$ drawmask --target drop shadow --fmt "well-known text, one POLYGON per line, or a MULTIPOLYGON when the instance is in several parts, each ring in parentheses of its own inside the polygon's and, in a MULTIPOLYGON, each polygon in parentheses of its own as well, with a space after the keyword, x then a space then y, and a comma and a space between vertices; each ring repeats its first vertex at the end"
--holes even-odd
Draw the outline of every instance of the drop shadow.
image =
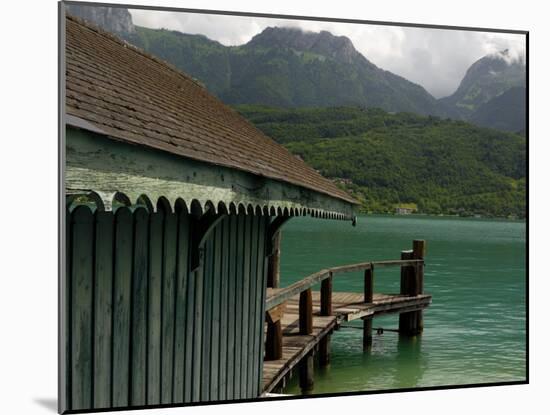
POLYGON ((58 410, 57 399, 53 398, 36 398, 35 397, 34 402, 47 409, 55 413, 57 413, 58 410))

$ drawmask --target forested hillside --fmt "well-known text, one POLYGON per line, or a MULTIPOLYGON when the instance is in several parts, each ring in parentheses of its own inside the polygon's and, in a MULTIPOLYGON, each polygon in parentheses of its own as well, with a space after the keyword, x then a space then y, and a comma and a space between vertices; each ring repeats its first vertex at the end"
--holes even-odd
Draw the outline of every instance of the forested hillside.
POLYGON ((262 130, 328 177, 334 180, 349 191, 363 203, 363 210, 374 212, 393 212, 396 206, 405 205, 415 206, 421 213, 497 216, 502 217, 525 217, 526 139, 520 135, 479 127, 460 121, 448 120, 405 113, 390 114, 381 110, 345 107, 310 109, 279 109, 270 107, 245 105, 235 108, 262 130))

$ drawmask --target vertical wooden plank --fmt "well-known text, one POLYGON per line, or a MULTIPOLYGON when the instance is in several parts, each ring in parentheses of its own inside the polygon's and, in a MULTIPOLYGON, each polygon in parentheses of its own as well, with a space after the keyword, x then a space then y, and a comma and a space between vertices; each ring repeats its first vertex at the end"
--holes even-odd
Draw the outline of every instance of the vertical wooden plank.
POLYGON ((300 334, 311 334, 313 329, 312 322, 312 292, 310 288, 300 293, 299 308, 299 326, 300 334))
POLYGON ((321 314, 323 316, 328 316, 332 315, 332 275, 321 282, 320 302, 321 314))
POLYGON ((264 340, 264 325, 265 305, 267 284, 268 272, 268 267, 269 265, 267 255, 267 241, 268 229, 270 222, 269 218, 265 216, 263 229, 264 235, 262 239, 263 254, 262 255, 263 265, 262 263, 263 271, 263 287, 260 294, 261 313, 262 319, 258 322, 260 329, 261 338, 260 347, 260 351, 258 373, 258 384, 257 395, 260 396, 262 385, 263 364, 264 340))
POLYGON ((175 321, 174 380, 174 403, 180 403, 184 402, 185 381, 186 367, 186 352, 185 348, 186 342, 186 294, 188 271, 189 233, 189 217, 187 212, 183 211, 178 214, 177 271, 175 321))
POLYGON ((256 304, 255 307, 256 311, 254 321, 254 336, 255 340, 254 347, 254 360, 253 389, 251 395, 255 397, 259 396, 262 381, 262 377, 260 373, 260 367, 263 360, 264 330, 264 317, 265 313, 262 301, 263 292, 265 291, 266 277, 264 262, 265 260, 265 236, 266 216, 261 216, 258 221, 257 254, 256 280, 257 282, 254 296, 256 304))
POLYGON ((161 336, 161 308, 162 274, 163 228, 164 214, 161 212, 155 212, 150 214, 149 243, 149 279, 148 302, 147 357, 147 405, 153 405, 160 404, 161 336))
POLYGON ((210 371, 209 400, 219 400, 219 386, 220 380, 219 373, 220 343, 227 340, 220 336, 220 320, 221 316, 220 312, 221 300, 221 282, 222 278, 221 273, 222 266, 223 238, 223 223, 218 223, 213 236, 214 242, 212 276, 212 293, 211 297, 212 315, 211 321, 212 327, 210 338, 210 358, 211 360, 210 371))
POLYGON ((192 355, 193 366, 192 377, 192 402, 197 402, 200 400, 201 386, 201 376, 202 378, 201 366, 203 327, 202 323, 203 319, 203 284, 205 276, 205 269, 203 264, 194 273, 195 282, 194 299, 194 337, 192 355))
POLYGON ((112 392, 112 407, 129 406, 130 332, 131 287, 132 271, 133 231, 133 219, 129 208, 124 207, 117 210, 115 217, 115 257, 113 283, 113 319, 112 392))
POLYGON ((214 229, 205 243, 204 266, 203 310, 202 325, 203 334, 202 335, 202 356, 201 379, 201 385, 200 400, 204 402, 209 400, 211 369, 210 370, 212 356, 210 347, 213 340, 211 335, 212 331, 212 313, 213 277, 214 251, 216 234, 218 230, 214 229))
POLYGON ((71 409, 90 409, 93 404, 93 330, 92 326, 93 274, 93 245, 94 225, 93 216, 89 208, 85 206, 79 206, 72 212, 72 246, 71 275, 72 279, 71 284, 72 311, 71 322, 72 347, 71 354, 72 402, 71 409))
MULTIPOLYGON (((185 332, 185 360, 184 383, 184 402, 190 402, 192 401, 194 366, 194 341, 195 330, 194 326, 195 320, 195 284, 196 272, 188 271, 188 280, 185 297, 186 297, 185 332)), ((189 231, 189 236, 188 241, 190 241, 192 236, 193 228, 192 218, 187 216, 189 231)))
POLYGON ((228 273, 228 309, 227 364, 227 376, 226 399, 235 399, 234 388, 235 382, 235 358, 236 348, 235 344, 236 340, 236 310, 237 306, 236 293, 237 248, 238 240, 238 236, 237 225, 238 221, 237 217, 233 215, 229 217, 229 236, 228 273))
POLYGON ((234 379, 234 387, 233 398, 238 400, 241 396, 242 371, 241 358, 242 354, 243 326, 243 292, 244 270, 244 253, 245 231, 245 216, 240 213, 237 217, 237 232, 236 273, 235 277, 236 281, 235 320, 235 355, 234 370, 235 374, 234 379))
POLYGON ((250 314, 250 284, 251 274, 250 270, 251 262, 251 240, 252 218, 249 214, 245 218, 244 238, 243 259, 243 285, 242 304, 243 308, 242 315, 242 332, 241 355, 241 385, 240 398, 247 398, 248 373, 249 353, 249 321, 251 317, 250 314))
POLYGON ((255 371, 256 363, 255 345, 258 341, 255 330, 257 315, 256 304, 257 292, 256 294, 258 275, 258 249, 259 219, 257 215, 250 217, 251 226, 250 239, 251 237, 250 248, 250 283, 249 300, 248 325, 249 351, 247 355, 248 364, 247 383, 247 387, 246 398, 254 397, 255 371))
POLYGON ((229 306, 228 290, 229 276, 229 264, 230 220, 227 216, 221 223, 222 229, 221 255, 222 259, 220 273, 220 327, 219 374, 219 381, 218 400, 226 400, 227 384, 227 374, 228 356, 227 354, 229 338, 228 332, 229 306))
POLYGON ((62 392, 60 398, 65 400, 59 407, 62 408, 64 402, 64 408, 68 410, 72 409, 71 397, 72 385, 72 361, 71 357, 72 351, 72 294, 72 266, 73 247, 72 236, 72 216, 68 205, 65 212, 65 249, 66 261, 65 274, 62 278, 62 290, 64 305, 64 312, 62 316, 62 329, 64 332, 64 349, 65 365, 64 370, 60 375, 65 377, 61 381, 62 392))
POLYGON ((111 363, 112 329, 112 303, 113 269, 114 217, 112 212, 102 212, 96 211, 95 216, 95 282, 94 309, 95 314, 94 341, 94 408, 111 408, 111 363))
POLYGON ((174 334, 174 324, 176 269, 177 217, 175 213, 165 213, 164 228, 163 259, 162 292, 162 306, 161 310, 162 320, 161 347, 161 403, 164 404, 172 403, 173 384, 174 334))
POLYGON ((133 267, 132 290, 132 310, 131 333, 131 377, 130 400, 130 405, 146 405, 147 367, 147 317, 148 283, 149 227, 149 213, 143 208, 139 208, 134 213, 134 244, 133 267))

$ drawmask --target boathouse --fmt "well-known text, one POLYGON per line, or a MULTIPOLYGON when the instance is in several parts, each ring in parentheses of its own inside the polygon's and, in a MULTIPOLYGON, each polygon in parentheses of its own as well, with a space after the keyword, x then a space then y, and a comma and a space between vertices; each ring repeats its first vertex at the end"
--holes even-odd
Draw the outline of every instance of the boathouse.
POLYGON ((66 48, 62 52, 62 148, 65 154, 63 197, 65 204, 62 276, 60 292, 60 410, 85 410, 255 398, 261 394, 267 285, 276 286, 278 231, 290 217, 309 215, 322 219, 353 220, 355 200, 210 94, 199 82, 160 60, 80 20, 69 16, 60 20, 66 48))

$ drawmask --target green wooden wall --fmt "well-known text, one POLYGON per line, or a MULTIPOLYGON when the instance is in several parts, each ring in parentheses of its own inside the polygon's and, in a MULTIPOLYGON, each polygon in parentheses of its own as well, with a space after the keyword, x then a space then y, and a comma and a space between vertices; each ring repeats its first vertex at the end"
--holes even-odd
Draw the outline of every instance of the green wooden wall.
POLYGON ((257 397, 260 392, 263 355, 263 323, 267 265, 265 238, 270 218, 263 216, 228 215, 218 223, 204 244, 202 266, 196 271, 190 272, 189 252, 191 235, 196 226, 196 219, 187 213, 158 212, 150 213, 143 208, 132 210, 126 207, 113 212, 92 211, 88 206, 79 206, 67 214, 67 265, 64 328, 66 335, 66 409, 71 410, 167 404, 257 397))

